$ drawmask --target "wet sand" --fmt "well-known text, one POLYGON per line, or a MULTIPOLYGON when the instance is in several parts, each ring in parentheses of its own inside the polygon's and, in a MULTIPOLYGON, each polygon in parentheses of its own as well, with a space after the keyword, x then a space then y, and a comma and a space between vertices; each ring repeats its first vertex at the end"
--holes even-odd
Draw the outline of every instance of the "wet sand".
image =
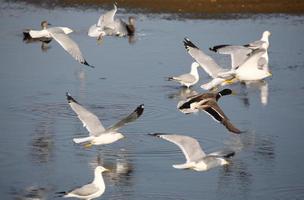
MULTIPOLYGON (((304 1, 300 0, 166 0, 168 1, 160 0, 118 0, 116 1, 120 8, 130 9, 142 12, 161 13, 168 13, 191 14, 198 15, 203 13, 208 14, 216 14, 239 13, 277 13, 300 14, 304 14, 304 1)), ((42 6, 60 6, 64 7, 68 6, 75 7, 80 6, 90 8, 103 7, 107 7, 111 6, 114 1, 112 0, 84 0, 80 1, 76 0, 64 0, 58 1, 45 1, 42 6)), ((28 0, 24 2, 31 3, 38 5, 41 5, 41 1, 33 0, 28 0)))

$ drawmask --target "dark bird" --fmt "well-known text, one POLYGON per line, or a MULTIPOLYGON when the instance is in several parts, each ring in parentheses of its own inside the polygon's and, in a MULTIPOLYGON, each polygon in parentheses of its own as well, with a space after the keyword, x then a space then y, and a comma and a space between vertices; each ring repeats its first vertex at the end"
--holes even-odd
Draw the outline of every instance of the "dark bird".
POLYGON ((182 104, 177 108, 182 111, 186 109, 189 114, 189 111, 194 112, 199 110, 203 110, 204 111, 208 114, 216 121, 223 124, 229 131, 238 134, 242 132, 232 124, 229 119, 224 113, 217 103, 218 99, 223 96, 232 94, 232 90, 228 89, 225 89, 221 91, 216 93, 215 92, 211 92, 200 94, 190 97, 182 104))

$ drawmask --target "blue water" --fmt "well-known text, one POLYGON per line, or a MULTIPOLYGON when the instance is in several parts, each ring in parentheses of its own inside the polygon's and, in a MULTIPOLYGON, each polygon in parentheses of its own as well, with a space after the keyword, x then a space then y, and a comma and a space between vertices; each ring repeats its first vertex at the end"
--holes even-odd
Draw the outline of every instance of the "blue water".
MULTIPOLYGON (((112 170, 105 174, 106 191, 100 199, 219 199, 230 197, 236 199, 304 199, 304 187, 303 135, 304 89, 304 46, 304 17, 284 15, 257 15, 239 19, 188 19, 178 18, 168 19, 168 15, 140 14, 118 11, 118 15, 126 19, 129 15, 136 15, 137 31, 134 42, 130 44, 127 38, 116 38, 106 37, 102 43, 98 44, 95 39, 87 36, 88 27, 95 23, 103 10, 60 8, 45 9, 24 4, 2 2, 0 8, 0 56, 1 60, 0 83, 0 126, 1 130, 0 151, 0 189, 1 199, 18 199, 34 193, 46 199, 57 199, 55 192, 68 190, 91 181, 94 167, 99 163, 112 170), (204 113, 185 115, 177 110, 176 105, 183 96, 183 90, 175 83, 166 81, 166 76, 182 74, 189 71, 192 59, 186 52, 182 43, 184 37, 188 37, 224 67, 229 67, 229 58, 210 53, 207 49, 211 46, 224 43, 241 44, 258 39, 264 30, 271 31, 269 55, 270 65, 273 76, 260 84, 246 86, 238 84, 229 87, 237 92, 236 96, 223 97, 219 103, 225 113, 236 126, 247 132, 239 136, 231 134, 221 125, 217 123, 204 113), (73 143, 72 138, 86 135, 87 132, 68 105, 64 95, 68 91, 86 107, 99 116, 105 126, 109 126, 132 111, 138 105, 144 103, 146 108, 142 117, 121 129, 126 138, 110 145, 95 147, 88 149, 73 143), (172 164, 184 163, 184 157, 176 145, 146 135, 152 132, 159 132, 183 134, 197 138, 207 153, 227 146, 237 151, 229 166, 216 168, 206 172, 173 169, 172 164), (50 48, 44 53, 41 49, 41 43, 26 43, 22 41, 22 31, 27 28, 39 28, 40 21, 46 19, 55 26, 67 26, 75 30, 70 36, 80 47, 86 59, 95 69, 80 65, 55 42, 48 43, 50 48), (267 88, 266 102, 261 100, 261 88, 267 88)), ((210 80, 203 70, 199 69, 202 80, 192 89, 197 92, 204 92, 198 86, 210 80)))

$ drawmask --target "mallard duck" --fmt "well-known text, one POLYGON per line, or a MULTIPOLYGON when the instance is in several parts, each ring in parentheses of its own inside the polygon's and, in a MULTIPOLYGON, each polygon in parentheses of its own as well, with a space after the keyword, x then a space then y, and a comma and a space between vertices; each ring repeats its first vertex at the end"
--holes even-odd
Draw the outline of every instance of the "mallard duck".
POLYGON ((208 114, 216 121, 223 124, 228 130, 232 132, 238 134, 242 132, 234 126, 230 121, 228 117, 227 117, 219 106, 218 107, 217 101, 223 96, 232 94, 232 90, 228 89, 225 89, 221 91, 216 93, 217 92, 210 92, 196 95, 192 97, 189 97, 184 103, 179 106, 179 108, 183 113, 183 109, 187 111, 184 113, 188 113, 197 111, 202 110, 206 112, 208 114))

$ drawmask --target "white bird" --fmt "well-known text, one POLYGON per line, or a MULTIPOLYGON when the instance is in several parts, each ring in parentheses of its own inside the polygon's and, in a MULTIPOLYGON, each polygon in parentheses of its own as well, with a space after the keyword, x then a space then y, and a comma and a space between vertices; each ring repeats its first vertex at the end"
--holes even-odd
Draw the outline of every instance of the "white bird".
POLYGON ((88 63, 83 56, 77 43, 72 40, 67 34, 68 34, 74 31, 69 28, 65 27, 54 27, 48 28, 49 23, 47 21, 43 21, 41 22, 42 30, 29 30, 25 32, 24 31, 24 35, 28 33, 30 37, 35 38, 52 38, 56 40, 64 49, 66 51, 76 60, 80 63, 91 67, 94 67, 89 64, 88 63))
POLYGON ((76 143, 82 143, 86 142, 89 146, 94 145, 110 144, 124 137, 121 133, 117 132, 120 128, 126 124, 134 121, 141 116, 144 110, 144 105, 142 104, 135 109, 131 114, 119 121, 113 125, 105 129, 101 123, 97 116, 92 113, 79 104, 73 97, 66 93, 67 99, 69 104, 72 109, 77 115, 80 120, 89 132, 89 136, 81 138, 75 138, 72 140, 76 143))
POLYGON ((193 85, 197 83, 199 80, 199 76, 197 68, 200 66, 197 62, 193 62, 191 66, 191 71, 188 73, 177 76, 173 76, 168 78, 169 81, 172 80, 179 82, 182 85, 186 86, 188 88, 193 85))
POLYGON ((220 84, 225 86, 225 81, 229 80, 234 78, 230 75, 225 76, 227 77, 221 76, 218 75, 221 73, 230 71, 227 69, 225 69, 219 66, 211 57, 207 55, 195 45, 187 38, 185 38, 184 41, 184 45, 187 51, 194 60, 204 69, 207 74, 213 78, 213 80, 208 83, 201 86, 204 89, 208 90, 213 88, 220 84))
POLYGON ((231 54, 232 60, 232 65, 230 70, 221 68, 219 65, 217 65, 213 59, 205 54, 187 38, 184 39, 184 44, 188 52, 204 69, 213 79, 208 83, 201 85, 202 88, 208 90, 218 86, 219 85, 223 86, 229 83, 232 83, 236 81, 244 81, 261 80, 272 75, 265 67, 267 65, 267 61, 264 57, 267 50, 263 48, 254 50, 242 47, 240 48, 236 46, 232 47, 222 47, 221 51, 227 53, 231 54))
POLYGON ((114 8, 111 10, 100 16, 98 21, 97 24, 92 25, 89 29, 88 34, 91 37, 98 37, 99 40, 103 38, 103 36, 108 35, 120 36, 120 37, 128 35, 130 36, 134 35, 135 31, 135 18, 133 17, 129 17, 129 24, 125 23, 122 19, 114 19, 115 15, 117 11, 117 7, 114 3, 114 8))
POLYGON ((266 51, 262 56, 266 61, 264 66, 265 70, 269 71, 268 66, 269 59, 268 57, 269 37, 271 35, 270 31, 264 31, 260 40, 257 40, 241 46, 229 45, 219 45, 209 48, 212 51, 216 52, 220 54, 229 54, 231 55, 232 67, 233 68, 237 67, 245 61, 249 53, 252 53, 249 51, 260 49, 265 49, 266 51))
POLYGON ((262 80, 272 75, 265 67, 267 65, 267 61, 264 57, 266 50, 262 48, 263 49, 258 49, 253 51, 243 63, 234 69, 231 70, 227 72, 220 73, 219 75, 222 76, 232 76, 236 78, 237 80, 242 81, 255 81, 262 80))
POLYGON ((104 193, 105 189, 105 184, 102 175, 102 173, 109 170, 101 166, 97 166, 94 171, 94 180, 90 183, 74 189, 70 191, 66 192, 58 192, 57 194, 64 197, 65 198, 71 197, 88 200, 94 199, 99 197, 104 193))
POLYGON ((175 134, 170 135, 166 134, 154 133, 155 134, 150 134, 150 135, 158 137, 173 143, 177 145, 182 151, 186 159, 186 163, 182 164, 177 164, 173 165, 174 168, 179 169, 192 169, 196 171, 205 171, 215 167, 229 164, 229 163, 225 158, 232 157, 235 153, 236 152, 229 150, 224 150, 212 153, 206 155, 204 151, 202 149, 198 141, 192 137, 180 135, 173 135, 175 134))

